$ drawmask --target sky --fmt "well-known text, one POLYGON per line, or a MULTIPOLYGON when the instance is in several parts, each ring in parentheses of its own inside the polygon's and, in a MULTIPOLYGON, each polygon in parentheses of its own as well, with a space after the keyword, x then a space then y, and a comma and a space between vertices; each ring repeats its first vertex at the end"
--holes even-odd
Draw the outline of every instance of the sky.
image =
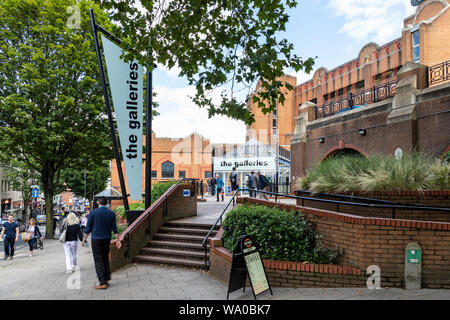
MULTIPOLYGON (((298 0, 297 7, 289 11, 290 19, 285 32, 279 34, 294 44, 294 52, 303 58, 316 57, 314 69, 309 75, 286 70, 287 74, 297 76, 297 85, 313 77, 314 71, 323 66, 328 69, 336 67, 356 57, 363 46, 371 41, 381 45, 400 37, 403 26, 403 20, 415 12, 415 8, 411 6, 410 0, 298 0)), ((182 138, 196 132, 209 139, 211 143, 244 143, 246 130, 243 122, 230 119, 223 116, 216 116, 208 119, 207 110, 200 108, 192 102, 189 97, 194 95, 195 89, 189 86, 187 80, 178 76, 177 68, 169 70, 165 67, 160 65, 153 74, 153 86, 157 94, 156 100, 159 104, 158 111, 160 115, 153 120, 153 130, 158 137, 182 138)))

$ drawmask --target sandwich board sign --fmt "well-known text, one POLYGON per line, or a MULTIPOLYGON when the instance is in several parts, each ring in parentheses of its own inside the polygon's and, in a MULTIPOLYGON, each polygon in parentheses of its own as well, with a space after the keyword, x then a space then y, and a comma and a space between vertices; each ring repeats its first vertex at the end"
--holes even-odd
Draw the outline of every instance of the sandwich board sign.
POLYGON ((256 296, 268 290, 270 290, 271 295, 273 295, 271 287, 258 249, 252 237, 247 235, 242 235, 237 241, 233 253, 227 296, 227 301, 230 293, 242 288, 244 293, 247 277, 248 276, 254 297, 256 301, 256 296))

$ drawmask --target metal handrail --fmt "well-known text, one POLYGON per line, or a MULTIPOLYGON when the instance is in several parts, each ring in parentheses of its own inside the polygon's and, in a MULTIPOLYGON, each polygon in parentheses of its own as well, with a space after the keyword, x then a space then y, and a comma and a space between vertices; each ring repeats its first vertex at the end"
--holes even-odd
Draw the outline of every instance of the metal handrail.
MULTIPOLYGON (((321 195, 325 196, 329 196, 338 198, 347 199, 351 199, 363 201, 368 201, 376 203, 381 203, 399 205, 405 205, 419 207, 423 206, 421 204, 411 203, 398 202, 387 200, 377 199, 350 195, 338 194, 327 193, 319 192, 315 192, 307 190, 295 190, 293 194, 306 193, 321 196, 321 195)), ((441 207, 435 206, 431 206, 429 207, 436 208, 443 208, 441 207)))
POLYGON ((364 207, 385 208, 401 209, 422 210, 428 210, 443 211, 450 212, 450 207, 443 207, 412 205, 406 205, 400 204, 396 205, 392 204, 370 204, 350 202, 345 201, 322 199, 314 198, 299 196, 283 194, 273 192, 258 190, 256 191, 259 193, 271 194, 277 196, 281 196, 296 199, 316 201, 321 202, 339 204, 360 206, 364 207))
POLYGON ((148 217, 152 211, 160 205, 163 201, 167 201, 167 197, 172 193, 172 191, 176 189, 182 182, 187 181, 196 181, 199 179, 189 178, 181 178, 177 183, 173 185, 162 195, 143 212, 126 230, 119 235, 119 241, 123 241, 124 239, 129 237, 130 233, 143 221, 148 217))
POLYGON ((207 241, 209 237, 217 225, 217 224, 220 220, 222 226, 222 217, 232 202, 234 206, 234 201, 236 196, 240 190, 241 191, 247 190, 249 189, 237 189, 232 196, 232 198, 222 212, 219 217, 213 225, 205 237, 202 242, 202 245, 205 251, 205 265, 206 269, 208 267, 207 248, 207 241))

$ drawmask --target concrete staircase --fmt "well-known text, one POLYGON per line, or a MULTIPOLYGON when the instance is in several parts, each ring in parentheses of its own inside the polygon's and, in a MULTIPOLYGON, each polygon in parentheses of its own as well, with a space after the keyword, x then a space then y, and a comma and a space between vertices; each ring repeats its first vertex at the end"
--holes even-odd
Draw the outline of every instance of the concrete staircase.
MULTIPOLYGON (((202 243, 204 238, 212 227, 212 224, 188 222, 179 222, 175 220, 166 223, 159 231, 147 245, 142 249, 140 254, 135 257, 135 261, 139 263, 148 263, 153 264, 205 269, 205 252, 202 243)), ((209 237, 214 237, 219 228, 218 225, 209 237)), ((207 249, 207 255, 209 260, 209 243, 207 249)))

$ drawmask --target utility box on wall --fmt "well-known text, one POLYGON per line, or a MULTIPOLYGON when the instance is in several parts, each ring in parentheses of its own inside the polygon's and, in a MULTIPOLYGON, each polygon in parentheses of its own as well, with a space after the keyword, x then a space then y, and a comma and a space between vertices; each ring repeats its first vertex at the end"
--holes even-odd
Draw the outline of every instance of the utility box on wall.
POLYGON ((421 289, 421 266, 422 258, 421 260, 422 252, 420 245, 416 243, 410 243, 406 246, 405 253, 405 274, 404 272, 405 289, 409 289, 414 290, 421 289))

